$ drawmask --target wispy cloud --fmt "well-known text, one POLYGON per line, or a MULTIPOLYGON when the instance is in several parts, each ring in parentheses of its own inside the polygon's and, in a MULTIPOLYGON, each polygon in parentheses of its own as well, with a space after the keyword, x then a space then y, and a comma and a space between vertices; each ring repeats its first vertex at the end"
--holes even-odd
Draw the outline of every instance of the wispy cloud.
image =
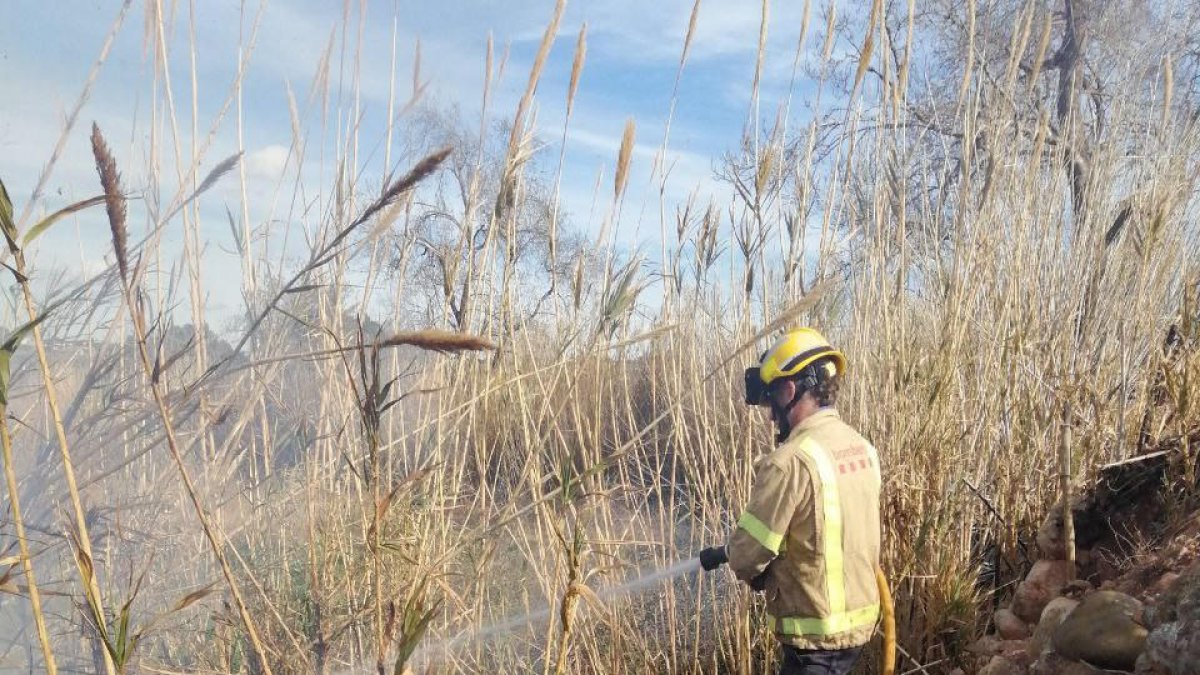
POLYGON ((248 172, 252 176, 271 180, 278 179, 284 172, 289 156, 289 149, 281 145, 270 145, 248 153, 245 159, 248 172))
MULTIPOLYGON (((421 81, 429 83, 425 98, 472 118, 480 114, 488 35, 494 37, 496 64, 507 53, 504 77, 491 85, 490 117, 511 116, 554 1, 512 3, 371 1, 366 17, 357 17, 358 3, 298 0, 267 4, 241 95, 246 174, 252 224, 279 218, 280 188, 294 177, 293 130, 287 87, 296 93, 303 134, 309 135, 309 163, 317 156, 323 133, 327 151, 338 130, 355 123, 363 140, 359 166, 380 174, 387 102, 394 89, 397 106, 411 97, 417 41, 421 46, 421 81), (324 60, 332 107, 306 98, 324 60), (329 119, 338 99, 348 101, 356 94, 362 98, 358 109, 329 119)), ((603 174, 600 209, 609 188, 625 119, 635 118, 638 130, 621 232, 631 246, 643 232, 659 233, 659 199, 667 212, 697 191, 702 202, 728 203, 729 190, 713 178, 714 160, 738 143, 747 112, 762 5, 757 2, 704 1, 675 110, 663 187, 649 175, 663 135, 692 0, 591 0, 570 4, 537 94, 538 132, 552 157, 560 143, 575 35, 584 20, 589 24, 589 53, 566 144, 562 181, 563 204, 580 229, 599 228, 600 215, 592 212, 598 174, 603 174)), ((1 173, 17 198, 25 197, 54 144, 65 107, 72 101, 84 76, 114 9, 106 3, 53 3, 13 0, 24 29, 2 48, 5 82, 16 95, 5 100, 0 120, 1 173)), ((140 17, 135 13, 120 38, 81 120, 98 120, 112 142, 131 186, 141 184, 151 162, 174 168, 172 135, 150 137, 151 107, 153 69, 143 50, 140 17)), ((204 135, 236 78, 238 44, 248 39, 258 3, 252 0, 241 9, 237 3, 199 3, 196 28, 197 126, 204 135)), ((237 259, 220 251, 230 243, 223 207, 240 203, 242 187, 232 178, 207 195, 201 207, 209 278, 219 279, 212 292, 236 293, 237 259)), ((801 19, 802 2, 772 3, 762 110, 771 110, 785 94, 801 19)), ((186 14, 179 14, 172 39, 171 72, 184 150, 191 148, 191 49, 186 14)), ((70 141, 47 194, 47 206, 93 190, 96 179, 83 135, 70 141)), ((204 162, 205 167, 237 151, 235 109, 219 131, 204 162)), ((51 235, 42 247, 49 265, 61 249, 51 235)), ((328 179, 329 173, 302 170, 305 185, 328 179)), ((237 306, 236 295, 212 303, 237 306)))

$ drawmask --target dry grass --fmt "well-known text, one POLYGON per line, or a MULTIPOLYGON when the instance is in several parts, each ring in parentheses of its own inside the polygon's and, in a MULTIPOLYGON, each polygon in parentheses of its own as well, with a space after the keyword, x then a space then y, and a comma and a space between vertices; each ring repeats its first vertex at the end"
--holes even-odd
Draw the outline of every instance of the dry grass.
MULTIPOLYGON (((0 658, 45 649, 28 667, 141 668, 166 672, 759 672, 773 661, 759 600, 719 575, 673 579, 634 597, 604 593, 642 570, 665 569, 725 536, 750 488, 752 462, 772 432, 756 413, 740 405, 740 371, 773 333, 799 322, 820 326, 851 357, 840 411, 882 450, 886 566, 895 596, 903 670, 951 668, 994 589, 979 584, 980 549, 993 544, 1009 567, 1023 566, 1030 526, 1055 505, 1061 465, 1083 479, 1096 465, 1191 435, 1200 421, 1196 158, 1200 134, 1182 110, 1186 62, 1130 48, 1125 62, 1160 64, 1149 92, 1132 76, 1110 82, 1101 129, 1080 107, 1059 119, 1054 95, 1060 85, 1052 56, 1062 25, 1030 4, 1007 15, 964 14, 958 65, 931 70, 927 16, 875 2, 869 16, 839 17, 833 5, 814 4, 814 31, 826 27, 803 65, 818 76, 813 119, 796 135, 788 131, 790 103, 760 132, 757 106, 740 147, 720 169, 733 197, 667 203, 664 165, 676 103, 702 3, 694 3, 651 185, 659 203, 662 259, 658 265, 620 248, 623 204, 631 183, 636 121, 625 124, 600 236, 559 222, 561 157, 551 187, 529 169, 542 162, 532 116, 565 3, 555 3, 509 131, 486 124, 451 139, 422 137, 398 160, 404 175, 362 167, 356 134, 300 138, 313 121, 356 116, 360 103, 333 67, 338 47, 356 48, 354 3, 347 3, 347 44, 331 39, 307 102, 291 98, 292 163, 318 167, 328 184, 298 179, 278 189, 303 207, 252 223, 248 203, 230 205, 247 302, 234 340, 174 325, 187 292, 193 321, 204 321, 198 204, 214 199, 245 147, 197 181, 208 144, 180 145, 178 165, 146 167, 146 185, 122 186, 117 163, 134 175, 121 151, 92 130, 115 264, 59 305, 26 298, 23 323, 45 318, 35 331, 41 379, 31 376, 14 344, 1 426, 11 513, 0 519, 0 658), (137 202, 126 212, 125 188, 168 196, 142 223, 137 202), (123 622, 144 629, 135 650, 97 633, 123 622), (189 235, 182 261, 159 235, 182 220, 189 235), (989 51, 984 30, 1008 29, 1018 55, 989 51), (305 243, 298 263, 257 241, 305 243), (74 540, 56 520, 72 501, 74 540)), ((172 20, 147 3, 161 138, 176 138, 163 61, 172 20)), ((763 2, 753 86, 755 106, 766 95, 768 3, 763 2)), ((387 149, 415 126, 415 105, 393 116, 389 102, 387 149)), ((566 97, 571 109, 589 37, 579 29, 566 97)), ((10 205, 5 228, 19 281, 27 273, 10 205)), ((485 109, 508 59, 488 52, 485 109)), ((414 72, 413 102, 427 84, 414 72)))

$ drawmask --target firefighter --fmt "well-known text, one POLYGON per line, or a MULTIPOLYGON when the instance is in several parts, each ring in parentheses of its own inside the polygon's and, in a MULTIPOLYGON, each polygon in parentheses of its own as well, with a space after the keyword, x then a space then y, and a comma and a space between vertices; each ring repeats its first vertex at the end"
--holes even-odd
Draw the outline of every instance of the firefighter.
POLYGON ((764 593, 769 624, 781 646, 781 674, 849 673, 872 637, 881 612, 876 573, 880 550, 880 464, 875 448, 841 419, 835 407, 839 386, 846 371, 846 358, 815 330, 801 327, 782 336, 746 374, 746 403, 769 408, 777 432, 777 447, 757 462, 751 496, 726 545, 702 550, 699 560, 706 571, 727 562, 739 580, 764 593))

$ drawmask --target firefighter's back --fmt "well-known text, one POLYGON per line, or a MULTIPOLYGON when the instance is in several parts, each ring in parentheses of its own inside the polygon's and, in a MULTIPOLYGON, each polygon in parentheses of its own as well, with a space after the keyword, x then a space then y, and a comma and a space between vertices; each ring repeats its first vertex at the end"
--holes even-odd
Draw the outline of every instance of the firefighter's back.
POLYGON ((869 642, 880 610, 875 574, 880 548, 879 498, 880 488, 880 468, 876 449, 829 407, 801 422, 788 441, 775 451, 776 459, 801 473, 799 482, 810 486, 807 503, 797 509, 790 525, 778 575, 772 573, 768 588, 768 609, 775 618, 775 630, 781 641, 806 649, 844 649, 869 642))

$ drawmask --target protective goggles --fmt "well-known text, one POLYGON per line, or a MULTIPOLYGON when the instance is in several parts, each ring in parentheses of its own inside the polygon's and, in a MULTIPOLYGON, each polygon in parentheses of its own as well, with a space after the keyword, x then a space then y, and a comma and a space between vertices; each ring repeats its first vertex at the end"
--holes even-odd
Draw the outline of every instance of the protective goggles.
POLYGON ((747 405, 754 406, 766 405, 768 401, 769 385, 762 380, 760 367, 752 367, 745 370, 745 401, 747 405))
MULTIPOLYGON (((770 403, 769 397, 770 385, 762 380, 760 367, 752 367, 745 370, 745 401, 748 406, 764 406, 770 403)), ((797 397, 809 390, 816 387, 821 379, 818 373, 818 367, 823 368, 828 361, 824 359, 820 359, 804 369, 799 375, 788 378, 795 382, 797 387, 797 397)))

